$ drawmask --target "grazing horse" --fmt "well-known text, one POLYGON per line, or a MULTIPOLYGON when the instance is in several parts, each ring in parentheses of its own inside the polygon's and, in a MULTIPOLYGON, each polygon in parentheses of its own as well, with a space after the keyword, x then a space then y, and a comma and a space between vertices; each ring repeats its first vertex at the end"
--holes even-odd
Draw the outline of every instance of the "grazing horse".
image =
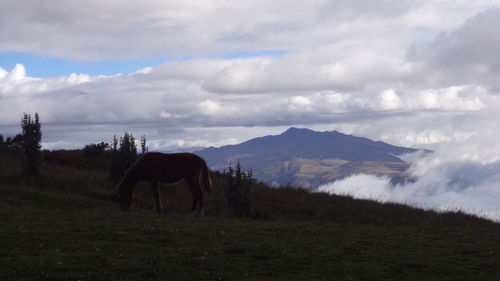
POLYGON ((131 207, 133 190, 136 184, 141 180, 149 182, 151 185, 156 205, 157 212, 163 212, 160 196, 159 183, 174 184, 184 180, 189 187, 193 198, 192 209, 193 213, 199 214, 203 214, 203 194, 201 186, 203 186, 210 197, 211 191, 211 181, 206 163, 203 159, 196 155, 189 153, 180 153, 168 154, 153 152, 145 154, 133 163, 130 168, 126 171, 125 175, 118 185, 119 193, 120 207, 125 210, 131 207))

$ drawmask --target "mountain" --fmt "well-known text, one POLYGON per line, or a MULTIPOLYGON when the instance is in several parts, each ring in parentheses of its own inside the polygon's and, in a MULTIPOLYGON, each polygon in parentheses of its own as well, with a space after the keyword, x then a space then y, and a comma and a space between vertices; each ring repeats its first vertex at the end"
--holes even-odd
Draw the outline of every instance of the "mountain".
POLYGON ((395 146, 379 141, 373 141, 367 138, 352 136, 335 131, 319 132, 307 129, 292 127, 280 135, 266 136, 252 139, 237 145, 228 145, 217 148, 210 147, 194 153, 204 158, 212 169, 219 170, 227 169, 230 162, 234 163, 239 160, 244 169, 252 169, 254 177, 269 184, 299 186, 307 188, 344 178, 350 175, 361 173, 379 175, 386 175, 397 181, 405 180, 409 176, 405 173, 410 164, 405 162, 398 157, 398 155, 419 151, 417 149, 395 146))

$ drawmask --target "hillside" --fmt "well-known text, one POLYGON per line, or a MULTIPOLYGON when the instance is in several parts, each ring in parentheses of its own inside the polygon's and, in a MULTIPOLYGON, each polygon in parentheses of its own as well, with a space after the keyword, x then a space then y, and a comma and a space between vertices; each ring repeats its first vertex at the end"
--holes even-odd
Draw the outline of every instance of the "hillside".
POLYGON ((310 221, 252 220, 210 216, 200 218, 174 213, 157 215, 149 210, 134 209, 130 213, 117 210, 116 203, 76 194, 45 192, 26 187, 16 187, 0 184, 1 223, 0 228, 0 279, 4 281, 31 280, 263 280, 447 280, 493 280, 500 275, 500 228, 487 226, 470 228, 433 225, 421 226, 379 226, 351 223, 347 224, 323 223, 310 221))
POLYGON ((239 160, 244 168, 252 169, 256 178, 269 184, 311 187, 341 179, 350 175, 360 173, 389 176, 399 181, 410 178, 405 172, 410 164, 403 161, 397 156, 418 151, 417 149, 395 146, 382 142, 340 133, 336 131, 326 132, 318 132, 307 129, 291 128, 279 135, 255 138, 237 145, 230 145, 217 148, 211 147, 194 153, 204 158, 212 169, 219 170, 227 169, 229 162, 235 162, 239 160))
POLYGON ((224 195, 225 176, 213 172, 214 190, 213 198, 207 202, 207 215, 202 217, 189 216, 189 192, 185 185, 162 186, 163 200, 166 211, 162 214, 154 214, 150 189, 147 184, 140 184, 136 189, 132 210, 126 212, 119 210, 114 186, 107 181, 105 155, 88 159, 79 151, 46 152, 42 173, 38 179, 24 179, 20 177, 20 159, 18 155, 2 154, 0 161, 0 259, 0 280, 296 280, 495 280, 500 274, 500 228, 497 224, 471 216, 453 212, 443 214, 420 210, 397 204, 386 204, 287 188, 270 189, 260 184, 253 185, 251 190, 252 218, 240 219, 232 217, 228 211, 224 195))

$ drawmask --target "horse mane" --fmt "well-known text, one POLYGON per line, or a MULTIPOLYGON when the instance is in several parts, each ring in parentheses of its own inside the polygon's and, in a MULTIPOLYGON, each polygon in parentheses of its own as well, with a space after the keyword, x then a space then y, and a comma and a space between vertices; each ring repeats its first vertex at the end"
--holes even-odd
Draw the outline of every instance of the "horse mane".
POLYGON ((134 170, 138 163, 141 161, 145 154, 141 154, 143 155, 139 155, 135 161, 128 167, 124 173, 123 177, 121 179, 117 185, 119 188, 124 182, 124 181, 129 179, 129 174, 130 174, 132 170, 134 170))

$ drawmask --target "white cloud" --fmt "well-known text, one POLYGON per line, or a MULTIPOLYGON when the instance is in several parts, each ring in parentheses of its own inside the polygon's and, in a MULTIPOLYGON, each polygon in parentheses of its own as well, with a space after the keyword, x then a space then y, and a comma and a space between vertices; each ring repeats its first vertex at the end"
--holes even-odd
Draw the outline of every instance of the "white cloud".
POLYGON ((150 74, 153 70, 153 68, 151 67, 146 67, 141 69, 140 69, 135 72, 135 73, 140 74, 150 74))
POLYGON ((455 110, 471 111, 478 110, 487 107, 483 101, 487 96, 485 89, 481 87, 469 86, 454 86, 452 87, 437 89, 428 89, 421 92, 416 97, 414 106, 426 109, 455 110))
POLYGON ((216 115, 221 113, 222 107, 216 102, 211 100, 207 100, 200 103, 199 104, 200 109, 204 114, 209 115, 216 115))
POLYGON ((288 110, 293 112, 296 111, 307 111, 311 110, 310 106, 312 103, 309 99, 303 96, 293 96, 289 101, 288 106, 288 110))
POLYGON ((343 0, 329 1, 314 0, 300 3, 288 0, 264 1, 190 1, 186 2, 149 0, 124 5, 119 1, 106 1, 90 0, 81 5, 62 0, 55 0, 50 4, 16 0, 5 0, 0 3, 0 16, 3 28, 0 37, 0 50, 13 50, 81 60, 90 60, 161 56, 211 55, 215 53, 236 52, 243 50, 282 50, 293 51, 309 49, 314 46, 322 46, 342 41, 359 40, 363 38, 372 43, 391 36, 397 41, 401 38, 422 36, 423 30, 432 35, 440 31, 453 29, 465 19, 490 6, 499 5, 495 0, 461 1, 439 1, 365 0, 347 1, 343 0))
POLYGON ((384 118, 384 112, 404 113, 411 116, 427 110, 453 113, 489 109, 493 110, 500 106, 495 97, 486 88, 479 86, 460 86, 438 89, 410 90, 411 91, 386 89, 373 93, 362 91, 319 91, 315 89, 295 91, 283 90, 283 92, 272 90, 258 94, 222 93, 207 91, 203 85, 212 78, 211 73, 196 70, 205 68, 220 69, 242 64, 242 59, 193 60, 163 65, 149 71, 126 75, 102 76, 94 77, 82 74, 55 78, 33 78, 25 76, 23 80, 15 81, 6 78, 12 75, 8 72, 0 82, 0 93, 4 98, 0 104, 3 124, 17 124, 19 112, 39 112, 47 123, 68 123, 73 122, 84 123, 147 122, 151 124, 168 122, 176 126, 196 126, 200 124, 213 127, 221 126, 256 125, 283 125, 329 123, 372 119, 377 115, 384 118))
POLYGON ((6 78, 7 80, 14 81, 20 81, 24 79, 26 75, 26 71, 25 67, 21 64, 16 64, 15 66, 10 73, 6 78))
POLYGON ((384 110, 388 110, 399 109, 401 105, 401 100, 397 93, 393 90, 389 89, 384 91, 379 95, 379 101, 378 99, 380 109, 384 110))
POLYGON ((500 189, 497 188, 497 184, 500 179, 500 161, 485 164, 477 162, 471 159, 461 160, 442 159, 438 154, 419 160, 413 170, 418 177, 416 182, 402 185, 392 186, 388 178, 368 175, 355 175, 340 181, 320 186, 318 191, 351 196, 355 198, 371 199, 383 202, 395 202, 412 205, 417 207, 442 211, 453 211, 458 210, 500 221, 500 207, 498 203, 500 196, 500 189))
POLYGON ((415 47, 411 50, 409 58, 420 65, 422 73, 421 82, 432 85, 480 84, 495 87, 499 87, 498 73, 500 75, 500 60, 496 54, 500 46, 500 39, 496 32, 496 28, 500 23, 500 7, 495 7, 486 10, 475 15, 466 20, 459 28, 443 32, 434 40, 429 44, 422 46, 415 47))
POLYGON ((204 84, 204 88, 210 91, 218 93, 225 93, 258 92, 262 86, 262 80, 266 80, 265 74, 265 70, 272 61, 269 59, 248 59, 246 60, 234 60, 228 65, 212 75, 204 84))
POLYGON ((172 113, 162 110, 159 115, 162 118, 181 118, 185 117, 185 116, 177 114, 172 113))
POLYGON ((82 83, 88 82, 90 81, 90 77, 89 75, 81 74, 71 73, 69 77, 67 79, 68 84, 73 85, 81 84, 82 83))

